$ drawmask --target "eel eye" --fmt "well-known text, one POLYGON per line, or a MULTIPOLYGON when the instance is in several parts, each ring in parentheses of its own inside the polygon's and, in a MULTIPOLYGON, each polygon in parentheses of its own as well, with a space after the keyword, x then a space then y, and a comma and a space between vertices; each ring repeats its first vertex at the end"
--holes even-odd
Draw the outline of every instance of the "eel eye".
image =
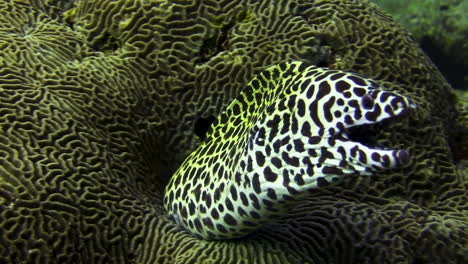
POLYGON ((374 105, 374 99, 369 95, 364 95, 361 100, 362 100, 361 102, 364 108, 367 109, 371 109, 374 105))

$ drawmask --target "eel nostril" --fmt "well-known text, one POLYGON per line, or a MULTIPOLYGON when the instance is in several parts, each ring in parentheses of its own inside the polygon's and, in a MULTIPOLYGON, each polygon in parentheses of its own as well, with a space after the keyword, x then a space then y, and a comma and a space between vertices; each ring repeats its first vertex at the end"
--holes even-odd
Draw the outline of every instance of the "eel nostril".
POLYGON ((374 99, 369 95, 364 95, 361 100, 362 100, 362 106, 366 109, 371 109, 374 105, 374 99))
POLYGON ((399 150, 396 155, 398 160, 399 164, 403 165, 405 164, 409 161, 410 155, 408 151, 406 150, 399 150))

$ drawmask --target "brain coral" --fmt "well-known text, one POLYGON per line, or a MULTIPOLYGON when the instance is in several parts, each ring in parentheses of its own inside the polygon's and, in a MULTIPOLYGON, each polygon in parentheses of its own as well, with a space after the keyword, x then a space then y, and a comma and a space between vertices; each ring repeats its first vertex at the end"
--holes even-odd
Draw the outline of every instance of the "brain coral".
POLYGON ((275 1, 157 0, 83 0, 74 2, 55 0, 0 1, 0 263, 460 263, 468 261, 468 231, 467 174, 457 166, 466 157, 466 112, 456 111, 451 89, 434 66, 414 44, 411 36, 376 7, 364 0, 279 0, 275 1), (419 106, 414 114, 394 122, 370 127, 363 139, 386 147, 408 149, 411 153, 410 165, 404 168, 382 172, 372 177, 351 177, 339 185, 319 190, 280 219, 269 223, 251 236, 237 240, 210 242, 194 238, 168 220, 162 207, 163 189, 173 171, 203 136, 204 126, 226 106, 255 74, 268 66, 287 60, 300 60, 308 63, 359 73, 411 98, 419 106))

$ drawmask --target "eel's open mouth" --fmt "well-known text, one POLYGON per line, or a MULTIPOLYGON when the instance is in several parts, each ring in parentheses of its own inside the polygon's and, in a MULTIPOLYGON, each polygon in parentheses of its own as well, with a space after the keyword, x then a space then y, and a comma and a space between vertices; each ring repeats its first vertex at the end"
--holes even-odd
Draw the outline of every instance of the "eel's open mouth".
POLYGON ((375 149, 386 149, 382 144, 378 143, 378 139, 376 133, 378 127, 382 126, 382 124, 378 123, 375 124, 367 124, 351 127, 346 129, 341 133, 344 135, 351 141, 360 143, 370 148, 375 149))
MULTIPOLYGON (((397 120, 400 119, 407 114, 412 109, 416 108, 416 106, 410 103, 402 111, 395 115, 373 123, 367 124, 363 124, 345 128, 341 133, 340 137, 344 137, 348 141, 354 142, 362 145, 372 152, 381 154, 386 152, 393 161, 389 167, 405 165, 409 161, 410 155, 408 151, 403 149, 396 149, 381 143, 379 139, 377 131, 389 126, 397 120)), ((371 157, 376 154, 370 154, 371 157)))

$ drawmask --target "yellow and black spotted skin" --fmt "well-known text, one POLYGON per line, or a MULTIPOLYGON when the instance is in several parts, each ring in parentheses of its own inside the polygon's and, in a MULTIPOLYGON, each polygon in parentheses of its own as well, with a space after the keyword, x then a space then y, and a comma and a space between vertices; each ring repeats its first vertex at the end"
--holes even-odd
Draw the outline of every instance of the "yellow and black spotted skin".
POLYGON ((399 115, 414 107, 406 97, 386 90, 375 82, 355 74, 307 65, 300 62, 290 62, 272 66, 257 75, 219 117, 212 126, 207 138, 184 162, 172 178, 166 189, 164 204, 167 211, 174 221, 196 237, 207 239, 227 239, 245 236, 276 216, 281 215, 296 202, 305 197, 310 190, 333 183, 350 174, 369 175, 376 171, 400 166, 408 161, 409 153, 404 150, 392 150, 374 149, 348 139, 347 128, 360 125, 376 123, 388 118, 399 115))

